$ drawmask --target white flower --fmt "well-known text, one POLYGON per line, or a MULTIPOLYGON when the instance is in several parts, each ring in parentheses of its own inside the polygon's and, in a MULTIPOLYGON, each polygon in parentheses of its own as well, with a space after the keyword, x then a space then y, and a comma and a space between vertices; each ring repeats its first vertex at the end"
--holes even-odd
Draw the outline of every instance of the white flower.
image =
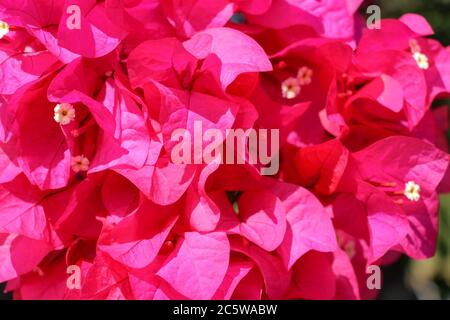
POLYGON ((301 89, 300 81, 296 78, 291 77, 283 81, 281 88, 282 92, 282 96, 287 99, 293 99, 297 97, 300 93, 301 89))
POLYGON ((62 125, 66 125, 70 123, 74 120, 76 115, 75 113, 75 109, 71 104, 67 103, 60 103, 62 104, 57 104, 54 109, 54 120, 58 123, 62 125))

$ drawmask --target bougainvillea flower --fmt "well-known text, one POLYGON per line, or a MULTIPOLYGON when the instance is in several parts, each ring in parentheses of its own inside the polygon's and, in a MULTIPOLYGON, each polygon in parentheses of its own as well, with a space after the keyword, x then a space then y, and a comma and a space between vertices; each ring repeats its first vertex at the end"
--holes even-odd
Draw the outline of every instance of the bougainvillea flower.
POLYGON ((221 85, 224 90, 243 73, 252 73, 263 72, 272 70, 272 66, 259 44, 244 34, 235 30, 227 28, 214 28, 198 33, 189 40, 183 43, 186 50, 198 59, 205 59, 201 69, 205 73, 209 72, 218 77, 221 85), (217 62, 217 58, 220 62, 220 69, 218 69, 217 62))
POLYGON ((381 29, 364 27, 363 17, 356 13, 362 0, 131 0, 127 1, 105 0, 3 0, 0 5, 0 280, 15 299, 185 300, 272 299, 374 299, 381 289, 368 286, 368 270, 394 262, 402 253, 414 259, 429 258, 435 253, 438 223, 439 194, 450 190, 448 109, 440 99, 448 96, 450 89, 450 51, 432 37, 432 27, 417 13, 381 21, 381 29))
POLYGON ((49 96, 54 102, 77 104, 84 104, 78 110, 77 127, 71 128, 69 135, 75 144, 73 152, 75 156, 82 152, 82 146, 76 144, 76 140, 82 140, 83 135, 90 135, 97 125, 100 130, 96 138, 98 147, 94 156, 90 160, 89 172, 96 172, 108 169, 132 168, 139 169, 143 167, 149 155, 150 141, 150 134, 144 121, 144 116, 133 96, 126 90, 126 84, 122 83, 119 76, 103 80, 104 73, 108 71, 108 64, 92 65, 83 60, 76 60, 67 66, 53 81, 49 89, 49 96), (72 76, 73 72, 86 78, 85 83, 81 87, 72 76), (87 114, 85 107, 89 110, 87 114))
POLYGON ((280 197, 287 210, 287 214, 288 228, 282 244, 279 249, 281 255, 286 265, 290 268, 294 262, 307 252, 311 250, 315 250, 321 252, 328 252, 336 250, 336 236, 332 227, 329 214, 323 209, 321 203, 310 193, 307 190, 287 184, 279 186, 276 192, 280 197), (310 215, 309 210, 312 206, 314 209, 314 215, 310 215))
POLYGON ((333 255, 314 252, 311 252, 304 255, 293 267, 293 278, 287 292, 287 296, 290 298, 320 300, 331 300, 335 296, 336 290, 336 276, 333 271, 332 266, 333 255))
POLYGON ((254 12, 244 12, 242 21, 237 21, 237 28, 245 30, 248 29, 248 33, 254 35, 265 49, 271 54, 275 53, 288 46, 302 39, 313 37, 319 37, 331 39, 340 39, 347 42, 352 42, 355 34, 355 24, 354 14, 363 1, 332 0, 319 2, 303 0, 279 0, 271 2, 270 8, 260 13, 254 12))
POLYGON ((192 0, 186 1, 170 0, 168 1, 162 1, 161 4, 168 21, 173 27, 176 33, 180 38, 191 37, 198 32, 203 31, 207 29, 225 26, 232 18, 235 12, 242 12, 250 14, 262 14, 270 8, 272 0, 192 0))
POLYGON ((239 234, 256 245, 268 251, 278 250, 287 267, 291 267, 296 260, 309 250, 326 251, 333 251, 336 247, 336 240, 331 224, 330 216, 325 212, 323 207, 309 191, 294 185, 286 183, 275 184, 270 180, 262 179, 253 173, 253 169, 243 169, 230 167, 222 167, 211 175, 211 181, 207 183, 207 189, 210 201, 214 203, 217 208, 221 208, 218 228, 225 230, 230 234, 239 234), (307 208, 314 207, 314 215, 310 215, 307 208), (247 177, 245 181, 241 180, 243 176, 247 177), (312 236, 321 233, 320 237, 312 236))
POLYGON ((47 89, 52 77, 48 76, 42 79, 36 80, 18 90, 9 100, 5 108, 5 114, 7 127, 15 136, 7 142, 8 147, 4 151, 9 152, 12 160, 20 167, 31 182, 44 189, 60 188, 66 186, 70 175, 71 157, 67 140, 60 127, 54 118, 54 111, 55 105, 50 102, 47 97, 47 89))
POLYGON ((21 173, 21 171, 17 164, 13 162, 8 154, 2 149, 6 147, 3 144, 0 148, 0 168, 1 172, 0 177, 0 183, 4 183, 8 182, 12 180, 21 173))
MULTIPOLYGON (((259 292, 259 296, 254 298, 260 299, 265 296, 271 299, 278 299, 282 298, 289 284, 292 273, 283 265, 282 261, 275 256, 264 250, 239 238, 231 238, 231 250, 243 254, 254 262, 258 268, 260 277, 252 277, 247 285, 253 293, 259 292)), ((246 299, 252 299, 247 294, 246 299)))
MULTIPOLYGON (((371 248, 372 252, 369 261, 376 261, 390 249, 398 248, 414 258, 422 258, 431 256, 434 252, 437 233, 437 200, 435 190, 444 176, 448 166, 448 156, 444 153, 430 144, 417 139, 402 137, 392 137, 380 141, 365 149, 352 155, 352 160, 346 170, 354 171, 354 175, 344 174, 345 178, 353 181, 344 180, 338 190, 355 193, 357 201, 348 199, 356 204, 361 201, 366 206, 371 248)), ((352 207, 355 214, 360 212, 356 207, 352 207)), ((348 207, 348 202, 341 202, 348 207)), ((343 215, 339 213, 338 220, 343 215)))
POLYGON ((437 200, 435 191, 447 169, 449 160, 447 155, 428 143, 407 138, 393 137, 384 140, 355 155, 360 174, 366 181, 376 179, 375 183, 389 180, 393 183, 397 183, 399 189, 403 192, 402 196, 406 199, 397 199, 401 209, 405 212, 409 225, 407 237, 401 243, 402 249, 409 255, 415 258, 432 256, 435 249, 435 238, 437 234, 437 200), (375 171, 373 165, 381 161, 379 168, 383 168, 382 171, 375 171), (385 154, 380 158, 380 150, 385 154), (393 163, 398 165, 394 170, 393 163), (388 148, 387 143, 393 147, 388 148), (398 150, 402 150, 400 154, 398 150))
POLYGON ((43 198, 42 192, 37 188, 29 183, 24 175, 20 175, 10 182, 5 183, 1 185, 0 190, 2 202, 1 204, 2 212, 2 219, 0 223, 0 232, 5 233, 9 232, 27 237, 33 239, 44 239, 47 223, 43 208, 40 202, 43 198))
MULTIPOLYGON (((191 137, 195 137, 196 123, 201 125, 200 131, 204 132, 209 129, 220 129, 223 137, 226 137, 226 130, 232 128, 236 117, 240 109, 248 107, 249 103, 239 97, 227 95, 225 91, 236 83, 241 83, 237 79, 242 74, 249 74, 252 80, 256 80, 252 75, 259 71, 269 70, 271 66, 261 48, 249 37, 235 30, 223 28, 216 28, 200 33, 187 42, 182 43, 174 38, 148 41, 142 44, 131 53, 128 62, 131 84, 136 87, 144 88, 146 100, 150 106, 150 116, 157 115, 156 121, 160 126, 165 149, 170 154, 175 144, 171 136, 178 129, 188 130, 191 137), (239 50, 230 50, 224 45, 229 42, 236 44, 239 50), (241 57, 251 55, 252 59, 245 61, 241 57), (220 68, 217 69, 216 58, 221 60, 220 68), (214 81, 218 86, 211 85, 214 81), (153 54, 148 56, 148 51, 153 54)), ((192 172, 188 165, 185 170, 192 172)), ((190 176, 185 171, 184 176, 190 176)))
POLYGON ((411 14, 403 17, 399 21, 387 19, 381 21, 382 29, 364 30, 357 47, 354 62, 354 66, 345 71, 345 78, 338 81, 336 86, 331 86, 328 95, 328 102, 326 110, 322 118, 322 122, 329 132, 336 136, 345 136, 352 148, 360 148, 385 137, 397 134, 408 135, 421 121, 430 107, 432 100, 439 96, 448 95, 448 80, 445 76, 450 65, 447 50, 436 41, 424 37, 433 33, 432 29, 421 16, 411 14), (389 37, 394 32, 398 37, 398 41, 392 42, 389 37), (365 141, 358 141, 363 136, 370 137, 365 141), (368 131, 362 136, 361 131, 368 131), (342 92, 342 88, 348 91, 342 92))
POLYGON ((17 29, 19 30, 8 32, 0 46, 0 94, 9 95, 13 94, 20 87, 37 79, 45 74, 55 70, 60 64, 55 56, 48 52, 42 44, 22 29, 17 29))
POLYGON ((270 58, 274 67, 273 72, 266 73, 261 77, 260 86, 255 92, 251 100, 259 108, 260 118, 266 125, 266 118, 272 119, 272 106, 281 116, 281 122, 278 126, 287 136, 287 142, 298 147, 325 142, 328 138, 328 134, 321 123, 321 112, 329 103, 329 91, 332 91, 339 75, 344 74, 349 67, 352 59, 352 49, 347 44, 332 40, 317 38, 312 38, 299 41, 283 49, 270 58), (294 90, 290 99, 283 95, 283 91, 288 90, 286 81, 291 78, 298 79, 298 83, 301 89, 298 93, 294 90))
POLYGON ((72 26, 70 21, 71 17, 74 13, 68 10, 63 11, 62 13, 57 36, 59 45, 75 53, 85 57, 92 58, 104 56, 114 50, 126 36, 126 32, 122 29, 108 16, 105 2, 99 2, 92 0, 79 0, 75 1, 66 1, 66 7, 71 6, 75 6, 78 8, 80 15, 77 22, 79 26, 72 26))
POLYGON ((44 240, 39 240, 28 238, 25 236, 12 233, 5 234, 1 233, 0 236, 0 252, 1 272, 0 281, 4 282, 5 281, 14 279, 24 274, 31 272, 36 266, 47 254, 54 249, 44 240), (29 248, 33 248, 33 250, 29 250, 29 248))
POLYGON ((177 31, 180 36, 190 37, 196 33, 205 29, 224 26, 233 14, 233 4, 226 0, 213 1, 209 0, 195 0, 183 1, 171 0, 169 1, 162 1, 163 7, 169 21, 177 31))
POLYGON ((217 232, 206 234, 202 234, 194 232, 187 232, 178 242, 175 250, 168 259, 169 261, 159 270, 157 274, 168 282, 175 289, 182 294, 193 299, 207 299, 211 298, 219 287, 227 271, 229 259, 229 249, 230 245, 225 233, 221 232, 217 232))
POLYGON ((333 193, 336 189, 343 175, 348 163, 349 151, 337 140, 332 140, 321 144, 303 148, 298 151, 295 158, 295 163, 298 173, 298 183, 306 187, 312 188, 316 193, 325 195, 333 193))
POLYGON ((88 177, 80 183, 72 185, 56 193, 53 193, 45 198, 42 202, 46 217, 50 220, 52 228, 55 234, 52 240, 58 244, 61 242, 64 244, 71 241, 74 237, 80 237, 84 239, 96 239, 100 233, 102 225, 99 219, 106 215, 105 204, 101 201, 102 183, 111 181, 106 178, 104 174, 95 174, 88 177))
POLYGON ((77 54, 59 45, 57 36, 58 28, 65 6, 65 0, 59 0, 55 1, 51 0, 38 1, 36 0, 9 0, 1 2, 0 9, 6 21, 10 21, 9 25, 19 28, 23 28, 29 33, 43 44, 48 50, 51 53, 61 61, 67 63, 78 57, 77 54))
POLYGON ((176 207, 160 207, 147 200, 143 200, 143 202, 136 211, 122 219, 119 223, 113 226, 105 225, 99 244, 99 249, 108 254, 114 259, 126 266, 133 268, 140 269, 148 266, 155 259, 178 218, 176 214, 176 207))
POLYGON ((184 43, 185 49, 178 40, 172 39, 149 41, 136 48, 130 55, 129 64, 131 82, 133 86, 145 87, 148 103, 156 109, 153 113, 159 114, 158 122, 160 123, 166 149, 170 152, 174 144, 171 140, 172 133, 177 129, 188 129, 193 137, 195 122, 201 123, 203 132, 210 128, 220 128, 225 137, 225 129, 231 129, 240 103, 238 98, 224 98, 223 93, 219 96, 212 95, 205 91, 205 81, 211 81, 210 76, 217 76, 224 89, 241 73, 262 71, 271 68, 263 52, 252 39, 244 35, 240 36, 242 40, 226 40, 229 34, 240 35, 237 31, 226 29, 211 29, 213 33, 199 34, 195 42, 184 43), (234 41, 242 46, 242 52, 226 53, 219 45, 214 45, 214 51, 198 52, 196 48, 202 48, 198 41, 203 41, 207 48, 213 45, 213 41, 234 41), (239 60, 244 53, 255 56, 254 65, 239 60), (218 58, 222 60, 221 69, 217 70, 216 65, 212 65, 208 62, 218 58), (196 54, 198 59, 204 59, 201 69, 197 69, 197 60, 192 53, 196 54), (149 51, 154 53, 151 57, 142 59, 149 51), (144 71, 147 65, 149 71, 144 71), (206 107, 211 105, 215 108, 206 107), (168 56, 167 52, 172 52, 168 56), (262 61, 258 61, 259 56, 262 61))

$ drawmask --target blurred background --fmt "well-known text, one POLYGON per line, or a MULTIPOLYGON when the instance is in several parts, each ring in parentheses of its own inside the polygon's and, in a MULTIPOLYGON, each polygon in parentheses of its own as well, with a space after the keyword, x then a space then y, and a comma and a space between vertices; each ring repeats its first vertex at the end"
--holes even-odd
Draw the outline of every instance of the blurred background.
MULTIPOLYGON (((450 194, 441 196, 441 206, 438 247, 436 256, 430 260, 414 261, 404 257, 394 264, 384 268, 384 284, 379 299, 443 299, 450 300, 450 194)), ((368 1, 367 4, 376 4, 380 6, 382 18, 398 18, 403 14, 409 12, 421 14, 428 20, 435 32, 434 38, 438 40, 445 46, 450 46, 450 0, 379 0, 377 1, 368 1)), ((446 104, 450 106, 450 100, 436 102, 437 105, 446 104)), ((450 130, 447 136, 450 142, 450 130)))
MULTIPOLYGON (((439 236, 437 253, 434 258, 420 261, 413 261, 405 257, 393 264, 383 268, 384 282, 379 299, 445 299, 450 300, 450 194, 441 196, 441 206, 439 236)), ((450 0, 380 0, 376 1, 367 1, 362 8, 363 15, 368 5, 373 4, 380 5, 382 18, 397 18, 408 12, 418 13, 426 17, 436 33, 434 37, 446 46, 450 46, 450 0)), ((2 295, 4 285, 0 284, 0 300, 11 299, 10 295, 2 295)), ((445 101, 439 101, 439 105, 445 103, 450 106, 450 100, 445 101)), ((450 130, 448 136, 450 142, 450 130)))

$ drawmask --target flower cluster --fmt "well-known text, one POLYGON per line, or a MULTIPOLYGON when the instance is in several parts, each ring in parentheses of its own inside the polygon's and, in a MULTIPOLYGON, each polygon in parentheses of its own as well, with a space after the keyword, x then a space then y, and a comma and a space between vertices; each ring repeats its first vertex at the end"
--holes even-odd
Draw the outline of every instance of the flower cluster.
POLYGON ((0 282, 5 282, 16 299, 365 299, 375 297, 378 290, 367 287, 367 267, 387 264, 401 254, 420 259, 434 255, 438 224, 438 193, 450 191, 447 106, 435 102, 450 93, 450 49, 429 37, 434 33, 424 18, 414 14, 381 21, 381 29, 367 28, 357 11, 363 0, 102 0, 1 0, 0 5, 0 282), (262 164, 246 162, 174 163, 171 156, 176 146, 171 135, 180 128, 193 135, 197 122, 203 131, 218 128, 225 138, 228 130, 279 129, 279 149, 270 156, 280 158, 279 172, 271 176, 261 175, 262 164))

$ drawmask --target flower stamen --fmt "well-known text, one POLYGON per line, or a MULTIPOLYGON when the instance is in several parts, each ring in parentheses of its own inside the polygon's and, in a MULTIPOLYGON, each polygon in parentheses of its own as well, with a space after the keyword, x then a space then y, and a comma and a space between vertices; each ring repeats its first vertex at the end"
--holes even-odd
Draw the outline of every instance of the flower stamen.
POLYGON ((83 155, 78 155, 80 156, 73 157, 71 163, 72 170, 76 173, 88 171, 90 163, 90 161, 83 155))
POLYGON ((420 195, 421 187, 413 181, 408 181, 405 185, 404 193, 403 193, 408 200, 416 202, 420 200, 421 196, 420 195))
POLYGON ((405 193, 404 192, 403 190, 398 190, 396 191, 386 191, 386 195, 387 194, 391 196, 401 196, 405 193))
POLYGON ((76 114, 75 109, 72 104, 68 103, 60 103, 62 104, 57 104, 54 109, 54 120, 58 123, 62 125, 66 125, 72 122, 75 118, 76 114))

